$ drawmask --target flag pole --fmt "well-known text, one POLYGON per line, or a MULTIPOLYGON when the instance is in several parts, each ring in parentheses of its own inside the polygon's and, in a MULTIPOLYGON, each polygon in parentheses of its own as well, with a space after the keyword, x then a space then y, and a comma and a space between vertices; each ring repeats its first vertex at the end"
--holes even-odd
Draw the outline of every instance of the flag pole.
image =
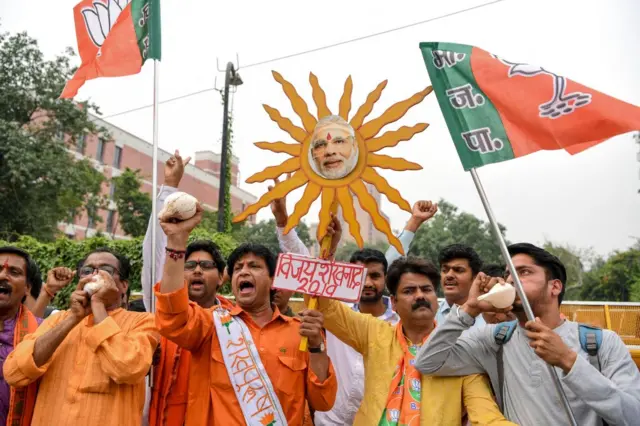
MULTIPOLYGON (((152 198, 151 231, 151 285, 152 291, 150 301, 150 312, 155 314, 155 298, 153 292, 153 287, 155 286, 157 277, 157 264, 156 266, 157 252, 156 248, 157 240, 157 231, 158 223, 157 204, 158 162, 158 104, 159 100, 158 96, 159 82, 159 60, 154 59, 154 73, 153 96, 153 138, 152 161, 152 198)), ((154 368, 152 367, 149 374, 149 387, 152 389, 154 381, 154 368)))
MULTIPOLYGON (((521 281, 518 275, 497 222, 485 192, 475 168, 471 168, 470 172, 478 193, 480 197, 486 213, 492 227, 503 257, 513 278, 516 290, 522 304, 528 320, 535 321, 535 316, 529 302, 523 289, 521 281)), ((548 364, 549 371, 553 379, 558 393, 561 399, 567 415, 572 426, 577 426, 576 420, 572 411, 567 397, 561 384, 558 374, 554 367, 548 364)))

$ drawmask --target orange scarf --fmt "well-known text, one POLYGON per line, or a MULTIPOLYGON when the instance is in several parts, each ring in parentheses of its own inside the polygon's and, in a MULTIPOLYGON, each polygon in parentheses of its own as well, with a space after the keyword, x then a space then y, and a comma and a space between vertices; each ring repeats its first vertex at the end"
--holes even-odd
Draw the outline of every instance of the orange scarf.
MULTIPOLYGON (((10 387, 10 397, 9 410, 7 418, 7 426, 30 426, 34 410, 38 387, 38 380, 26 387, 18 388, 10 387)), ((14 331, 14 348, 22 341, 26 335, 34 333, 38 329, 38 324, 34 315, 23 305, 21 305, 18 314, 14 331)))
MULTIPOLYGON (((415 367, 413 361, 421 345, 413 345, 409 346, 409 343, 404 335, 401 321, 396 326, 396 334, 403 351, 403 356, 399 361, 393 376, 385 409, 379 422, 378 426, 395 426, 399 425, 418 426, 420 421, 421 391, 421 374, 415 367)), ((422 343, 428 338, 428 334, 424 339, 422 343)))

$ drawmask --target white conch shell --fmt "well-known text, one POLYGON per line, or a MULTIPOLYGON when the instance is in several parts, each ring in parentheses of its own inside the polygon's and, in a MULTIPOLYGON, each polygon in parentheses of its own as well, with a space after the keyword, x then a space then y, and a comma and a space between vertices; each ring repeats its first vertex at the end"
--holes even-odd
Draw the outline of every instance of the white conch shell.
POLYGON ((173 218, 180 220, 186 220, 191 218, 196 214, 197 202, 198 202, 196 198, 184 192, 177 192, 170 195, 166 198, 164 206, 162 210, 158 215, 160 220, 167 220, 173 218))
POLYGON ((96 293, 99 289, 105 285, 105 282, 103 278, 99 275, 95 275, 92 279, 92 281, 88 282, 84 287, 85 292, 87 292, 89 296, 91 296, 96 293))
POLYGON ((514 302, 516 294, 515 288, 511 285, 507 283, 503 284, 498 283, 491 288, 489 292, 478 297, 478 301, 486 301, 492 304, 495 308, 499 309, 503 309, 511 306, 514 302))

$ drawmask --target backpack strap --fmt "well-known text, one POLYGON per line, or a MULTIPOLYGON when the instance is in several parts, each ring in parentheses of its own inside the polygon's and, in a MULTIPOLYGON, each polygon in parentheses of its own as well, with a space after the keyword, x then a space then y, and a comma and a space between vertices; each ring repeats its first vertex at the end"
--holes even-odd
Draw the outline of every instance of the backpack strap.
POLYGON ((499 346, 497 354, 497 360, 499 395, 500 400, 499 402, 500 408, 504 413, 504 374, 503 351, 503 345, 510 340, 517 326, 517 322, 515 319, 514 321, 499 323, 494 330, 494 339, 497 345, 499 346))
POLYGON ((581 347, 588 355, 590 364, 599 371, 601 371, 601 366, 598 354, 599 349, 602 344, 602 329, 592 326, 584 324, 579 324, 579 339, 581 347))

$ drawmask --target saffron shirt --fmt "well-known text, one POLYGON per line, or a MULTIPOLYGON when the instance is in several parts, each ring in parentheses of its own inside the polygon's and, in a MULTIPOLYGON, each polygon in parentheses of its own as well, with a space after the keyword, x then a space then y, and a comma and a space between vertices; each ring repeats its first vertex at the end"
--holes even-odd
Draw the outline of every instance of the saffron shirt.
POLYGON ((140 426, 145 394, 145 378, 152 364, 152 357, 159 339, 152 315, 117 309, 110 312, 108 317, 95 326, 91 314, 71 330, 45 365, 37 367, 33 358, 36 339, 49 331, 70 315, 70 311, 63 311, 46 319, 35 333, 28 335, 6 359, 3 370, 6 382, 15 387, 24 387, 40 378, 40 383, 32 422, 33 426, 67 425, 140 426))
MULTIPOLYGON (((155 288, 157 300, 156 323, 163 335, 191 353, 191 370, 199 372, 197 376, 191 375, 189 384, 190 394, 196 396, 193 401, 190 397, 185 426, 218 425, 222 426, 245 425, 244 418, 226 369, 211 310, 203 308, 188 300, 187 285, 172 293, 160 293, 158 283, 155 288)), ((306 399, 313 410, 328 411, 334 405, 337 383, 333 367, 329 363, 329 375, 322 383, 309 367, 309 353, 298 351, 300 319, 283 316, 276 307, 270 322, 261 328, 240 307, 236 306, 230 310, 230 315, 240 317, 248 327, 265 369, 272 383, 289 425, 299 425, 303 423, 306 399)))
MULTIPOLYGON (((355 417, 354 426, 369 426, 378 424, 382 416, 387 400, 393 374, 403 354, 394 326, 369 315, 358 313, 339 301, 323 298, 319 299, 319 310, 324 314, 325 328, 341 340, 363 355, 365 376, 364 399, 355 417)), ((421 408, 420 425, 427 426, 443 426, 460 425, 465 407, 472 424, 485 425, 514 425, 504 418, 494 400, 487 378, 480 374, 460 377, 447 377, 422 376, 421 408)))

